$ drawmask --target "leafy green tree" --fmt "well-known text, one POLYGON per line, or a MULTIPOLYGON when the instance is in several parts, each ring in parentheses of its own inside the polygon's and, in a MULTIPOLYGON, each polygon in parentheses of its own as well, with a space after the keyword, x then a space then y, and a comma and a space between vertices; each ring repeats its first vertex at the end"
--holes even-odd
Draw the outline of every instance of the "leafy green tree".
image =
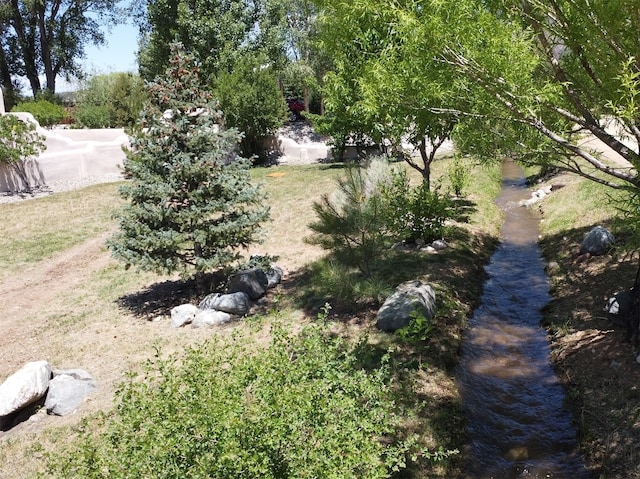
POLYGON ((223 71, 231 71, 237 62, 248 52, 261 52, 267 55, 270 62, 281 63, 284 57, 283 40, 280 33, 279 20, 282 11, 279 0, 258 0, 248 2, 244 0, 176 0, 148 1, 141 0, 138 6, 141 29, 143 36, 139 57, 141 76, 147 80, 152 80, 158 75, 162 74, 168 63, 170 42, 179 41, 202 62, 201 69, 205 78, 214 76, 223 71))
POLYGON ((46 146, 44 142, 45 138, 41 135, 37 133, 35 124, 28 121, 23 121, 16 116, 11 114, 0 115, 0 165, 6 165, 16 173, 27 191, 31 190, 31 184, 28 166, 29 160, 38 155, 45 150, 46 146))
POLYGON ((40 77, 44 76, 47 89, 55 93, 57 76, 61 75, 76 76, 83 74, 77 60, 84 56, 84 49, 87 44, 100 44, 104 42, 104 36, 100 29, 101 25, 116 23, 122 16, 117 8, 118 0, 84 0, 80 1, 60 0, 13 0, 2 2, 0 6, 0 23, 2 30, 0 65, 1 80, 4 88, 8 91, 14 90, 12 76, 25 76, 28 80, 34 97, 42 88, 40 77))
POLYGON ((108 243, 113 255, 127 265, 160 273, 178 272, 185 277, 202 275, 228 266, 242 257, 239 249, 259 240, 260 224, 268 219, 269 212, 260 189, 251 183, 248 161, 237 156, 236 149, 241 136, 236 130, 222 128, 222 115, 211 95, 204 90, 194 58, 184 53, 183 47, 178 44, 172 47, 171 66, 163 79, 149 85, 150 99, 143 110, 139 127, 132 136, 124 167, 132 180, 121 188, 121 195, 128 203, 117 216, 120 228, 108 243))
POLYGON ((263 139, 269 135, 274 135, 287 119, 287 107, 278 85, 278 78, 272 67, 261 62, 259 58, 251 58, 247 56, 238 62, 231 72, 219 74, 215 82, 215 92, 220 102, 220 106, 225 114, 225 123, 242 131, 244 135, 241 141, 242 155, 249 157, 256 155, 260 156, 264 154, 263 139))
POLYGON ((133 126, 138 119, 146 98, 146 93, 144 83, 138 75, 122 72, 92 76, 86 83, 86 87, 79 92, 75 114, 76 123, 79 127, 100 128, 133 126))
POLYGON ((346 138, 352 141, 364 137, 376 143, 384 142, 391 145, 391 150, 402 154, 408 164, 420 172, 426 185, 430 184, 431 165, 438 150, 449 136, 458 121, 455 115, 442 112, 446 107, 467 101, 458 90, 454 96, 451 86, 453 82, 448 70, 442 68, 431 54, 437 48, 428 41, 434 37, 416 38, 412 31, 419 22, 421 28, 429 29, 438 27, 436 18, 420 14, 421 8, 415 8, 415 2, 339 2, 330 0, 322 2, 321 31, 322 44, 334 62, 334 67, 326 79, 324 93, 326 98, 328 118, 320 120, 322 128, 341 142, 346 138), (402 144, 407 141, 419 152, 421 163, 403 151, 402 144))

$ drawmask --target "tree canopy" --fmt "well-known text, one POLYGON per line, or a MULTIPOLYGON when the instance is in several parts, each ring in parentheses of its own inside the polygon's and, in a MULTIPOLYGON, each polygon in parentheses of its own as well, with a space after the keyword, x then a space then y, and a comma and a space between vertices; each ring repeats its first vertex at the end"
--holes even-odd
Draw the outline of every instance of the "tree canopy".
POLYGON ((623 166, 607 164, 598 152, 585 146, 584 135, 593 135, 613 150, 618 157, 638 167, 639 161, 636 144, 640 136, 638 125, 639 66, 638 61, 638 7, 634 2, 578 0, 478 1, 407 0, 387 3, 372 0, 352 3, 327 0, 320 2, 324 12, 324 44, 337 65, 329 77, 326 102, 336 111, 346 112, 361 119, 356 122, 368 135, 384 129, 385 135, 396 123, 412 129, 421 124, 432 125, 446 134, 452 118, 457 126, 451 133, 461 151, 492 158, 507 153, 525 162, 567 170, 616 188, 637 187, 639 181, 635 171, 623 166))
POLYGON ((118 0, 6 0, 0 3, 0 26, 2 35, 0 45, 0 79, 4 88, 9 91, 13 91, 15 86, 14 81, 16 76, 25 76, 28 80, 34 96, 42 90, 41 76, 45 77, 45 88, 52 92, 56 91, 56 80, 60 74, 68 77, 81 75, 82 71, 77 61, 85 55, 85 46, 89 44, 100 44, 104 42, 104 36, 100 28, 103 24, 116 23, 121 16, 117 8, 118 0))

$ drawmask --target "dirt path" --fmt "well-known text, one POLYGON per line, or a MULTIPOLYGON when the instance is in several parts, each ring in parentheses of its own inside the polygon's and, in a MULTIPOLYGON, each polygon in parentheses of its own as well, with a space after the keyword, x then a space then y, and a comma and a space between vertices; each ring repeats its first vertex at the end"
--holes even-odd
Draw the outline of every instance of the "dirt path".
POLYGON ((105 235, 90 240, 26 270, 13 275, 0 284, 0 310, 4 312, 0 320, 0 377, 4 377, 16 370, 29 360, 45 350, 48 336, 39 334, 48 327, 47 323, 42 324, 37 320, 46 317, 43 313, 52 302, 77 286, 88 280, 92 273, 105 267, 110 261, 109 255, 104 249, 105 235))

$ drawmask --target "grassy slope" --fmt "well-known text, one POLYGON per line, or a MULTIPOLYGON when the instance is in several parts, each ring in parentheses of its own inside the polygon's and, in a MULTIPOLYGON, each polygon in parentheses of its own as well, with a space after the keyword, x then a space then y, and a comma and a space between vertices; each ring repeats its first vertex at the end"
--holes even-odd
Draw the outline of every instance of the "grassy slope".
MULTIPOLYGON (((539 205, 545 219, 541 225, 543 253, 548 261, 558 264, 549 271, 552 288, 553 301, 545 308, 545 324, 549 331, 553 350, 552 357, 557 370, 567 386, 568 398, 578 425, 582 449, 594 473, 594 477, 612 479, 640 479, 638 465, 640 458, 638 432, 640 428, 640 410, 638 406, 640 373, 631 345, 626 341, 624 328, 615 325, 603 311, 606 298, 632 285, 637 265, 637 258, 633 259, 619 247, 606 256, 579 259, 579 247, 585 235, 593 226, 600 225, 611 228, 616 211, 609 200, 616 197, 617 193, 585 180, 566 175, 561 175, 546 182, 550 184, 564 186, 554 192, 539 205)), ((625 232, 614 229, 619 246, 625 243, 625 232)))
MULTIPOLYGON (((408 254, 398 258, 397 270, 412 275, 417 272, 435 285, 441 302, 448 305, 438 317, 437 328, 430 343, 405 344, 392 337, 376 333, 373 327, 375 306, 350 315, 347 310, 333 317, 336 331, 346 334, 364 329, 371 331, 371 341, 396 350, 396 359, 403 368, 399 379, 415 385, 405 400, 414 412, 407 417, 407 426, 420 433, 424 444, 430 447, 461 448, 465 441, 453 370, 465 320, 479 299, 484 273, 482 269, 494 245, 501 221, 493 200, 499 190, 499 169, 474 168, 468 190, 468 222, 461 223, 448 251, 435 255, 408 254)), ((160 345, 169 353, 203 339, 203 335, 176 335, 164 328, 151 329, 137 325, 129 334, 123 324, 139 324, 140 320, 166 314, 167 308, 190 297, 165 278, 131 272, 111 263, 94 274, 89 281, 49 305, 53 315, 46 322, 48 330, 36 333, 55 346, 49 361, 58 364, 62 361, 85 364, 89 357, 97 356, 99 361, 110 362, 116 378, 153 355, 155 346, 160 345), (69 350, 64 344, 80 340, 81 334, 92 338, 88 347, 69 350), (162 302, 152 295, 153 290, 163 293, 162 302), (108 332, 120 327, 118 338, 108 332)), ((116 226, 110 216, 119 202, 116 185, 100 185, 78 191, 59 194, 48 198, 1 206, 6 224, 0 259, 5 267, 3 279, 19 274, 90 238, 102 235, 116 226)), ((269 194, 274 222, 268 225, 266 242, 255 250, 279 256, 291 279, 269 301, 290 294, 295 297, 292 286, 301 286, 298 273, 324 253, 302 242, 308 231, 306 226, 312 217, 311 205, 321 194, 332 190, 339 168, 322 165, 305 165, 253 170, 256 179, 263 181, 269 194)), ((55 451, 59 441, 67 435, 69 426, 78 421, 82 413, 65 421, 62 427, 52 426, 35 435, 18 431, 5 438, 0 434, 0 477, 41 476, 43 451, 55 451)), ((406 477, 456 477, 460 472, 459 455, 452 462, 434 466, 426 462, 417 464, 406 477)), ((282 301, 287 307, 285 316, 297 321, 304 317, 313 318, 316 314, 297 303, 282 301)), ((448 159, 434 164, 434 177, 445 175, 448 159)), ((102 384, 101 395, 109 398, 113 391, 113 384, 102 384)), ((212 333, 224 336, 230 329, 212 333)))

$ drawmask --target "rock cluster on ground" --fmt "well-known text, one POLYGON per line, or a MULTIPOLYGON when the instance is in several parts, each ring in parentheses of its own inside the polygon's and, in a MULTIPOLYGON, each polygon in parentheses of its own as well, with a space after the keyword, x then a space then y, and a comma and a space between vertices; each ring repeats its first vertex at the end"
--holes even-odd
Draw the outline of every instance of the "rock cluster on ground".
POLYGON ((390 248, 395 251, 416 251, 428 253, 434 253, 448 248, 448 244, 443 240, 436 240, 428 244, 422 239, 418 239, 412 242, 404 241, 396 243, 390 248))
POLYGON ((91 392, 96 389, 96 383, 89 373, 81 369, 63 370, 54 370, 47 361, 41 360, 28 363, 8 377, 0 386, 0 429, 10 428, 16 423, 16 419, 21 413, 33 405, 42 403, 48 414, 62 416, 73 413, 91 392))
POLYGON ((242 317, 249 314, 252 303, 265 295, 268 290, 281 283, 283 271, 277 266, 273 265, 268 271, 258 268, 253 268, 237 272, 229 277, 226 293, 215 292, 208 295, 197 306, 190 304, 185 304, 174 307, 171 311, 171 327, 178 328, 189 324, 193 327, 210 327, 227 323, 235 317, 242 317))

